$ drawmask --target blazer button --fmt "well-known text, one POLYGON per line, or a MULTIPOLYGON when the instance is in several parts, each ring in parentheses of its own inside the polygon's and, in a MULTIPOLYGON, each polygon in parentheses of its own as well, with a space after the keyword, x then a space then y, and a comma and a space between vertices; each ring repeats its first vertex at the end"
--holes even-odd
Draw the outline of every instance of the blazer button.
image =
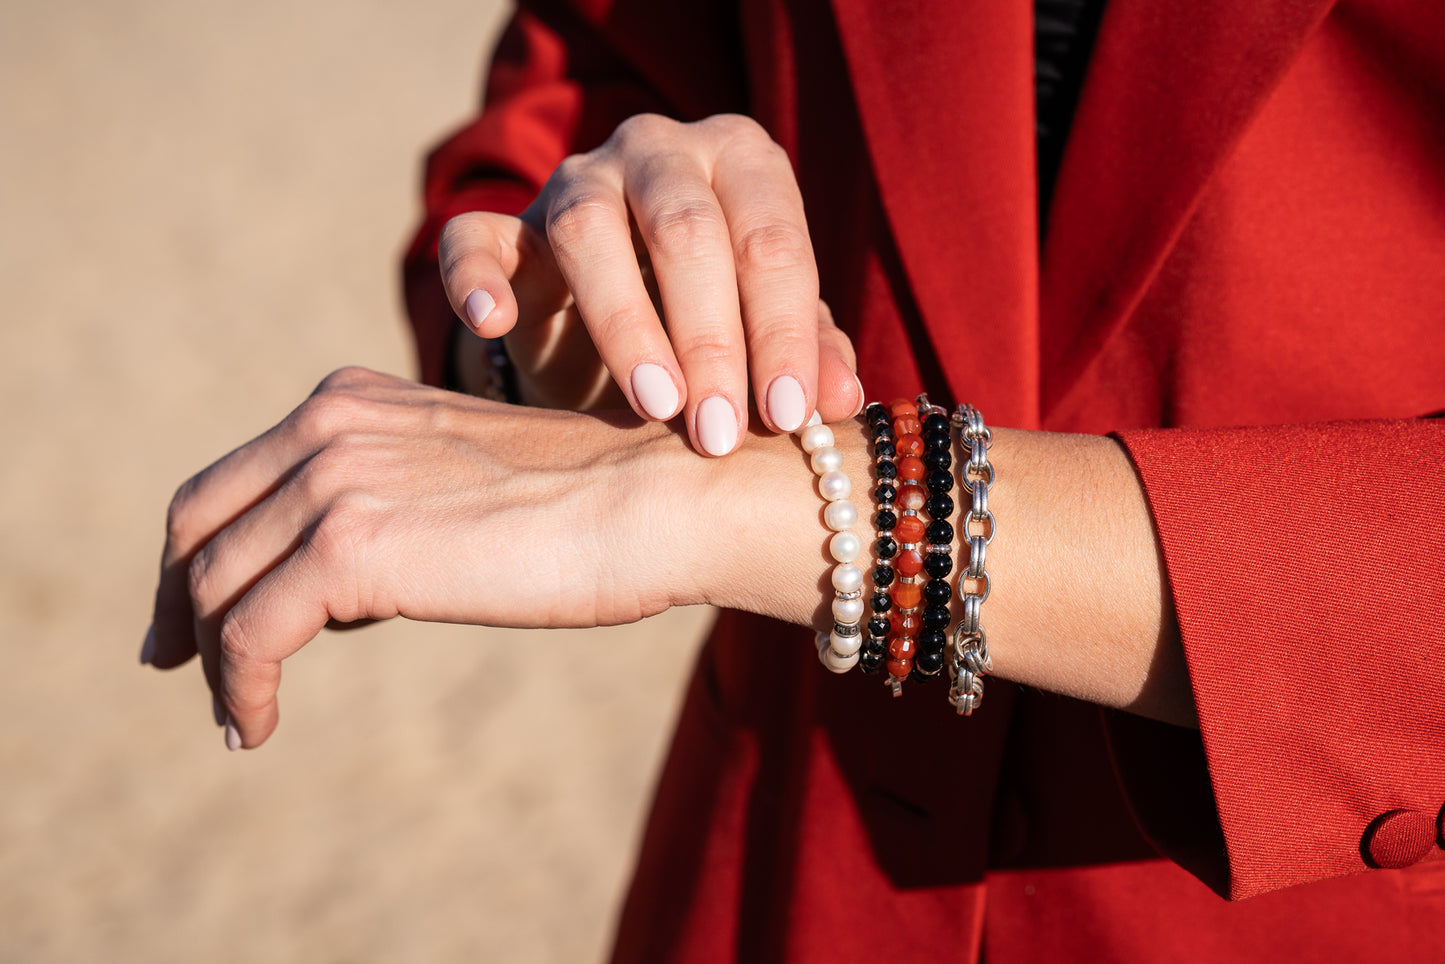
POLYGON ((1411 866, 1425 857, 1435 845, 1437 834, 1437 819, 1429 813, 1417 810, 1395 809, 1384 813, 1373 820, 1366 829, 1361 842, 1361 856, 1370 867, 1382 869, 1396 869, 1411 866))

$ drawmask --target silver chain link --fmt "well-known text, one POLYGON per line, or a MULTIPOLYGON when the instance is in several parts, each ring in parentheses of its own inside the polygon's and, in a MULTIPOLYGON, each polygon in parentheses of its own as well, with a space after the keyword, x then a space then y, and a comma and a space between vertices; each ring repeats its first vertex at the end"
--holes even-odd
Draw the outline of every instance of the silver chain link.
POLYGON ((961 567, 957 583, 957 595, 963 606, 963 617, 954 629, 950 669, 951 683, 948 700, 959 715, 971 715, 981 704, 984 686, 983 679, 992 669, 986 636, 980 624, 981 606, 989 595, 990 585, 986 564, 986 551, 996 532, 995 519, 988 506, 988 489, 997 476, 987 454, 992 435, 977 409, 970 405, 960 405, 953 415, 952 421, 969 456, 961 474, 961 484, 971 495, 971 506, 964 519, 963 533, 970 550, 968 566, 961 567))

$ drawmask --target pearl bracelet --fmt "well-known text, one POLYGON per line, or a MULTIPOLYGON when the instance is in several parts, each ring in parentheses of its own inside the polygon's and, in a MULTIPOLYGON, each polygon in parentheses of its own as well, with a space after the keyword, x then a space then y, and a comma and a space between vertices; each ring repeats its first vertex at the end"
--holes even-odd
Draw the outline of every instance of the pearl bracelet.
POLYGON ((858 507, 849 499, 852 489, 851 480, 843 468, 843 453, 836 447, 834 433, 815 412, 806 425, 796 433, 804 451, 810 455, 810 464, 817 478, 818 491, 826 503, 823 515, 823 522, 832 533, 826 545, 835 563, 830 579, 836 593, 832 605, 833 626, 830 632, 817 633, 816 643, 820 662, 835 673, 845 673, 858 663, 862 639, 859 625, 864 614, 863 589, 863 572, 855 562, 862 550, 861 540, 852 530, 858 520, 858 507))

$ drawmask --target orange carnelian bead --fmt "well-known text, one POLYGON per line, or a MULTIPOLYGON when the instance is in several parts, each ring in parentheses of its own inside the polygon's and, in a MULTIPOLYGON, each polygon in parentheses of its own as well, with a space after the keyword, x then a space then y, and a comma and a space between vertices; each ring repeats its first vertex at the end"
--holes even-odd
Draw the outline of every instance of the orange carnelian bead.
POLYGON ((910 639, 916 636, 921 626, 921 616, 916 612, 902 612, 895 609, 890 613, 889 620, 891 629, 897 637, 910 639))
POLYGON ((899 397, 890 402, 889 408, 890 414, 896 418, 907 415, 916 417, 918 414, 918 410, 915 404, 911 401, 905 398, 899 397))
POLYGON ((898 488, 894 504, 901 510, 912 510, 916 512, 921 510, 925 507, 928 496, 922 485, 903 483, 898 488))
POLYGON ((901 544, 914 544, 921 543, 925 535, 926 529, 924 522, 918 516, 906 514, 899 518, 893 531, 896 541, 901 544))
POLYGON ((919 606, 922 600, 922 586, 917 583, 895 582, 889 591, 891 600, 897 609, 913 609, 919 606))
POLYGON ((899 576, 904 577, 915 576, 922 571, 924 559, 922 553, 918 550, 901 550, 893 561, 893 566, 899 576))
POLYGON ((923 478, 925 471, 925 466, 922 460, 916 457, 907 457, 897 460, 897 476, 900 480, 917 482, 923 478))
POLYGON ((916 415, 905 415, 900 417, 895 417, 894 423, 895 435, 900 436, 907 434, 921 435, 921 423, 916 415))
POLYGON ((907 434, 897 437, 895 444, 895 452, 898 457, 912 456, 921 458, 925 449, 924 442, 920 435, 912 434, 907 434))
POLYGON ((899 637, 891 640, 888 649, 889 656, 893 659, 901 661, 905 660, 912 661, 916 651, 916 643, 914 639, 909 637, 899 637))
POLYGON ((886 663, 886 668, 889 676, 898 679, 904 679, 909 676, 912 670, 912 660, 899 660, 889 659, 886 663))

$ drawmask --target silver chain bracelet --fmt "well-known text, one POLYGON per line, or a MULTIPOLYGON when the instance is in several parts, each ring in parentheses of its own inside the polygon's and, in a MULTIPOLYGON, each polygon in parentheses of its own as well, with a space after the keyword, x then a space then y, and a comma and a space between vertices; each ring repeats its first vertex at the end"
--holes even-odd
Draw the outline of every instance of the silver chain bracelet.
POLYGON ((968 716, 980 706, 983 695, 983 679, 992 669, 985 634, 980 624, 981 607, 991 591, 985 563, 987 547, 995 534, 995 519, 988 505, 988 489, 995 479, 995 471, 987 455, 992 435, 976 408, 962 404, 953 414, 952 421, 969 456, 961 474, 960 483, 971 496, 971 505, 963 520, 963 535, 969 545, 969 563, 958 573, 957 596, 962 604, 963 616, 953 633, 950 673, 951 683, 948 700, 958 714, 968 716))

